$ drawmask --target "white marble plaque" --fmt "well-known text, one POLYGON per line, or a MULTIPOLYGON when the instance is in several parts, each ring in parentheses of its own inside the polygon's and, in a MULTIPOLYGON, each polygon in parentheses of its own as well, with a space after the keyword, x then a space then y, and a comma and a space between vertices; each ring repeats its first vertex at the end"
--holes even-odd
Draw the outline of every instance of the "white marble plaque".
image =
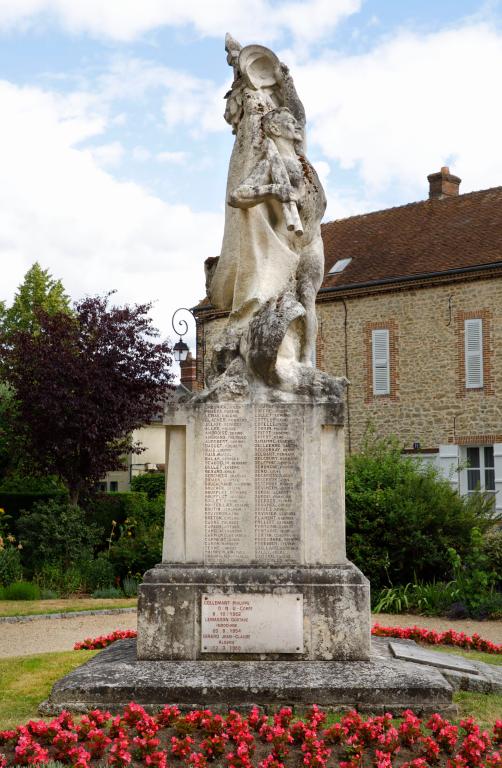
POLYGON ((249 422, 249 409, 239 404, 229 403, 224 406, 208 404, 205 408, 204 437, 205 465, 205 559, 207 563, 249 563, 254 557, 254 514, 252 437, 249 422))
POLYGON ((213 564, 248 564, 252 562, 279 565, 295 564, 301 562, 301 520, 303 504, 303 409, 280 404, 206 404, 204 414, 204 478, 205 562, 213 564))
POLYGON ((201 610, 201 651, 208 653, 300 653, 304 651, 303 636, 303 594, 264 595, 260 594, 203 594, 201 610))
POLYGON ((302 458, 303 438, 303 413, 289 406, 273 404, 256 406, 254 423, 255 463, 255 541, 257 562, 281 565, 299 563, 301 546, 301 522, 303 478, 302 458))

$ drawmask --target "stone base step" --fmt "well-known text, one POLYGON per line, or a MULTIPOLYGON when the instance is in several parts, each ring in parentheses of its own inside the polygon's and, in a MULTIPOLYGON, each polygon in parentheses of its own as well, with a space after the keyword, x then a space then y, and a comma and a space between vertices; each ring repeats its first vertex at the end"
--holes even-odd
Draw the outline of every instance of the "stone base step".
POLYGON ((351 662, 331 661, 137 661, 135 639, 117 641, 88 662, 67 675, 55 684, 49 698, 39 709, 42 714, 56 714, 65 709, 76 712, 84 712, 96 707, 117 711, 133 700, 149 711, 157 711, 166 704, 177 704, 182 710, 208 707, 218 712, 258 705, 267 713, 289 704, 299 714, 314 703, 329 711, 355 708, 362 712, 379 714, 386 710, 398 714, 409 707, 419 714, 438 712, 451 715, 457 710, 452 703, 452 687, 437 668, 375 655, 370 661, 351 662))

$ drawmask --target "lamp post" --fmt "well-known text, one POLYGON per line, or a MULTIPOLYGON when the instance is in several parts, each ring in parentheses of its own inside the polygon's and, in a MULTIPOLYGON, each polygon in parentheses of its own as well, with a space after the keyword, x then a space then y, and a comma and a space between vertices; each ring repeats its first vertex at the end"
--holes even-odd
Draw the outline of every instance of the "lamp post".
POLYGON ((184 362, 187 358, 189 352, 189 348, 183 340, 183 336, 185 336, 188 331, 188 323, 184 318, 178 319, 176 323, 178 327, 175 324, 175 317, 180 312, 189 312, 195 320, 194 314, 190 309, 182 307, 174 311, 172 318, 172 325, 174 332, 180 337, 173 348, 174 358, 179 363, 184 362))

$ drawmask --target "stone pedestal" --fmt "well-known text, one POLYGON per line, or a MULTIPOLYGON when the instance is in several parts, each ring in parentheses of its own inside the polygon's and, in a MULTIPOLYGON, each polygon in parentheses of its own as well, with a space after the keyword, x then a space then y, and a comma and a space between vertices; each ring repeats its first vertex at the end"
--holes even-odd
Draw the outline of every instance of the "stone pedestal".
POLYGON ((137 658, 148 660, 352 660, 370 659, 370 617, 369 582, 345 556, 343 405, 339 400, 316 402, 232 402, 175 404, 166 412, 167 442, 166 450, 167 486, 163 563, 147 573, 139 590, 137 658))

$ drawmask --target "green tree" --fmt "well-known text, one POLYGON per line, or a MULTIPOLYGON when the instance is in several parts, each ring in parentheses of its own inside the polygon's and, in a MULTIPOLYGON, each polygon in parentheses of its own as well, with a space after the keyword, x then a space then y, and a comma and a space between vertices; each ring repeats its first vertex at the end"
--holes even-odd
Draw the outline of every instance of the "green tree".
POLYGON ((12 464, 15 453, 14 446, 16 442, 16 436, 15 423, 17 412, 17 403, 14 389, 6 383, 0 380, 0 478, 4 475, 12 464))
MULTIPOLYGON (((13 386, 6 383, 7 377, 5 356, 1 352, 12 346, 14 336, 16 332, 38 333, 40 329, 38 313, 42 311, 52 316, 59 313, 72 314, 69 299, 60 280, 55 280, 48 271, 35 262, 25 275, 22 283, 18 288, 11 306, 7 307, 5 301, 0 301, 0 478, 18 472, 20 478, 26 474, 27 468, 22 466, 25 458, 25 443, 22 424, 16 423, 19 408, 17 394, 13 386)), ((28 470, 28 474, 37 469, 32 465, 28 470)))
POLYGON ((128 452, 140 453, 144 448, 133 441, 133 432, 151 419, 171 389, 171 357, 169 343, 156 340, 158 334, 148 314, 151 305, 109 306, 110 293, 103 297, 88 298, 76 304, 73 314, 59 312, 51 315, 42 309, 36 311, 41 330, 37 333, 19 329, 3 343, 3 353, 6 378, 16 391, 19 403, 19 429, 26 437, 26 454, 39 472, 56 475, 68 489, 72 503, 77 504, 80 492, 88 492, 107 471, 121 469, 128 452))
POLYGON ((39 322, 37 318, 37 311, 44 310, 47 314, 52 315, 59 313, 71 313, 70 301, 60 280, 55 280, 48 270, 43 269, 36 261, 25 275, 23 282, 18 288, 11 307, 6 308, 5 303, 0 304, 0 331, 8 337, 15 331, 27 331, 32 333, 39 330, 39 322))

